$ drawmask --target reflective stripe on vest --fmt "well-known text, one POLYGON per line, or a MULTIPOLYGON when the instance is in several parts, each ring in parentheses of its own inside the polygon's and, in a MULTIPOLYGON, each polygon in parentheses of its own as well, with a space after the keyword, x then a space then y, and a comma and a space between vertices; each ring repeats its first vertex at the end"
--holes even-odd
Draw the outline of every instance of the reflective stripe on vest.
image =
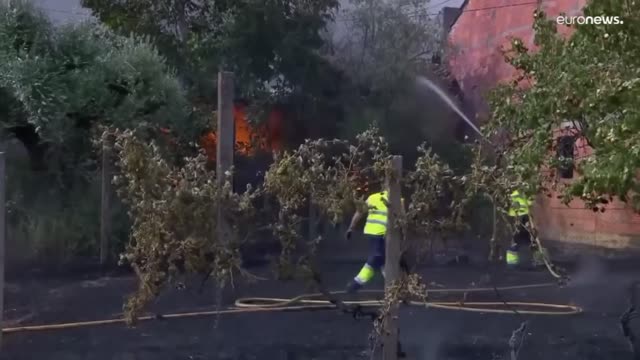
POLYGON ((369 209, 365 227, 363 233, 367 235, 385 235, 387 227, 387 216, 388 216, 386 203, 387 199, 387 191, 370 195, 367 199, 366 202, 369 209))
POLYGON ((511 195, 511 206, 508 214, 513 217, 520 216, 529 215, 529 209, 531 205, 532 201, 522 196, 518 191, 514 191, 511 195))
POLYGON ((518 265, 519 261, 519 255, 517 251, 511 250, 507 250, 506 255, 506 261, 508 265, 518 265))

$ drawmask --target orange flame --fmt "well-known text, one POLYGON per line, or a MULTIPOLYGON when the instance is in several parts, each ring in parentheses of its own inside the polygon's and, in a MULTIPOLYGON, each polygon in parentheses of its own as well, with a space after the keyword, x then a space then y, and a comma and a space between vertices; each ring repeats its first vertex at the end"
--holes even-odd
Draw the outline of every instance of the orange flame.
MULTIPOLYGON (((282 149, 283 145, 282 121, 283 117, 281 111, 274 109, 270 112, 267 121, 256 128, 248 122, 246 111, 246 106, 242 104, 234 104, 234 111, 235 135, 235 145, 236 151, 244 155, 250 156, 259 151, 277 151, 282 149)), ((203 136, 201 140, 201 145, 205 150, 209 159, 213 162, 216 158, 216 150, 217 142, 216 133, 212 131, 203 136)))

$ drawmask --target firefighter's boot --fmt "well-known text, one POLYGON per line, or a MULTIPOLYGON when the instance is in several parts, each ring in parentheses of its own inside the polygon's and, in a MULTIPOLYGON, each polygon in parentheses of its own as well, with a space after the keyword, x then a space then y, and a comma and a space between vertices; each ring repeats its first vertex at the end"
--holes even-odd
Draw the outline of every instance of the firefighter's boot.
POLYGON ((361 284, 354 280, 350 281, 352 282, 349 282, 345 290, 346 294, 354 294, 358 292, 362 286, 361 284))

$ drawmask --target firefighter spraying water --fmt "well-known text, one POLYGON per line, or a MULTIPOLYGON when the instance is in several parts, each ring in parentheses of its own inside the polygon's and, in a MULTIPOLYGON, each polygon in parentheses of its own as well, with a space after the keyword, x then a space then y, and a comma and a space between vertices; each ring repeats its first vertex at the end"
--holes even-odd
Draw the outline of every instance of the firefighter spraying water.
MULTIPOLYGON (((529 230, 530 220, 530 212, 533 202, 533 196, 521 194, 516 188, 511 195, 512 203, 508 213, 509 217, 515 218, 516 228, 511 245, 506 252, 506 263, 512 267, 521 267, 519 254, 523 246, 530 245, 533 256, 533 265, 538 266, 541 262, 547 265, 547 266, 554 276, 558 275, 552 268, 544 254, 544 250, 540 248, 540 244, 532 238, 529 230)), ((464 113, 447 94, 432 81, 423 77, 417 77, 418 84, 427 88, 433 92, 469 125, 474 132, 481 137, 479 138, 495 148, 495 146, 469 118, 464 113)))

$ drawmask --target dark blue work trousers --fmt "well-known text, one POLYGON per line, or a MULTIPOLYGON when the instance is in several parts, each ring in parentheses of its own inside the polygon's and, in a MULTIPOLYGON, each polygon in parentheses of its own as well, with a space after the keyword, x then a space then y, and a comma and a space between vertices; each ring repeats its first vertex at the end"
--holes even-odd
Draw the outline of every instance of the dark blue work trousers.
POLYGON ((381 270, 385 263, 385 255, 386 251, 385 246, 385 235, 369 235, 365 234, 365 238, 367 239, 369 246, 369 253, 367 263, 370 267, 377 271, 381 270))

